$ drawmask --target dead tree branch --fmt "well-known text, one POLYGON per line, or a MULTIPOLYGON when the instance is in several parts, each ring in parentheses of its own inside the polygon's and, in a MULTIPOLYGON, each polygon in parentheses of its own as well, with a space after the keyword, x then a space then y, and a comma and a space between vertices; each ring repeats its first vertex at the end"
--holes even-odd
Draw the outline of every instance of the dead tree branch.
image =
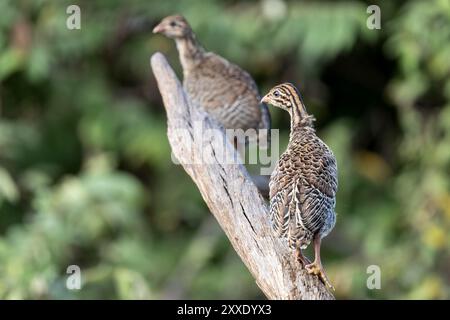
POLYGON ((335 299, 317 277, 309 275, 295 259, 285 243, 273 236, 269 222, 267 205, 250 178, 244 166, 238 163, 223 162, 222 159, 233 159, 235 151, 232 145, 225 138, 225 134, 218 124, 199 108, 190 105, 180 82, 162 54, 158 52, 151 57, 151 66, 158 83, 168 117, 168 137, 174 155, 197 186, 210 210, 227 236, 236 252, 254 277, 257 284, 269 299, 335 299), (200 125, 204 132, 210 131, 215 133, 197 137, 194 125, 200 125))

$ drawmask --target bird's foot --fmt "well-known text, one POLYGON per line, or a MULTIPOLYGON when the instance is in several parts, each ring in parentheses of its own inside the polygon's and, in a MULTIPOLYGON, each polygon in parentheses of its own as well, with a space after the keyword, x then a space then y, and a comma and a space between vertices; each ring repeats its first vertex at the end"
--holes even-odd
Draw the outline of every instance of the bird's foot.
POLYGON ((325 273, 321 264, 315 261, 315 262, 305 265, 305 269, 307 270, 308 274, 313 274, 319 277, 319 278, 327 287, 333 291, 335 290, 335 289, 329 280, 325 273))

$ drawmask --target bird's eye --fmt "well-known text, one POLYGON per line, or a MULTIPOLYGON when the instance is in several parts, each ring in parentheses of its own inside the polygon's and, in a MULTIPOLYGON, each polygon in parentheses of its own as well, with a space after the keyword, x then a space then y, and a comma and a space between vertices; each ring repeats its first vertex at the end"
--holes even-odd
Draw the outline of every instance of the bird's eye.
POLYGON ((280 96, 280 92, 277 90, 273 92, 274 97, 276 97, 276 98, 280 96))
POLYGON ((171 21, 170 24, 171 27, 175 27, 177 25, 175 21, 171 21))

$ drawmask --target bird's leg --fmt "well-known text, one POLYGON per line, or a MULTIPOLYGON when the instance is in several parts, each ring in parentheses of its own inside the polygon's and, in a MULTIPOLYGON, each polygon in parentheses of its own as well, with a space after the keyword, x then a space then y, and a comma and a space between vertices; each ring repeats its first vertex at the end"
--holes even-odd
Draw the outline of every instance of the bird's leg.
POLYGON ((298 261, 303 265, 301 266, 305 267, 310 264, 310 262, 307 257, 304 256, 302 250, 298 245, 296 248, 295 254, 297 261, 298 261))
POLYGON ((290 238, 289 239, 289 247, 293 249, 295 249, 295 256, 297 261, 299 261, 302 265, 304 267, 309 264, 310 264, 310 262, 307 257, 304 256, 302 251, 300 242, 298 240, 294 240, 290 238))
POLYGON ((314 245, 315 258, 313 263, 306 265, 305 267, 309 274, 313 274, 318 276, 321 281, 328 287, 333 290, 334 290, 334 288, 328 279, 325 273, 321 262, 320 253, 321 239, 319 234, 316 234, 313 239, 314 245))

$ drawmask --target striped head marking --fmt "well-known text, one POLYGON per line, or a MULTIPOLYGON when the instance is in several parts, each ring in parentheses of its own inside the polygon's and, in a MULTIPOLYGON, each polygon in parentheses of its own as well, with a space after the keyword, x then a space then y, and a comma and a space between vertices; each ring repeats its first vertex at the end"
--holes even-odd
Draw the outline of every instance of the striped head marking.
POLYGON ((272 88, 269 93, 265 95, 261 101, 262 102, 278 107, 287 111, 291 114, 291 117, 295 117, 304 118, 308 116, 306 109, 301 97, 300 93, 294 85, 290 83, 283 83, 272 88))

